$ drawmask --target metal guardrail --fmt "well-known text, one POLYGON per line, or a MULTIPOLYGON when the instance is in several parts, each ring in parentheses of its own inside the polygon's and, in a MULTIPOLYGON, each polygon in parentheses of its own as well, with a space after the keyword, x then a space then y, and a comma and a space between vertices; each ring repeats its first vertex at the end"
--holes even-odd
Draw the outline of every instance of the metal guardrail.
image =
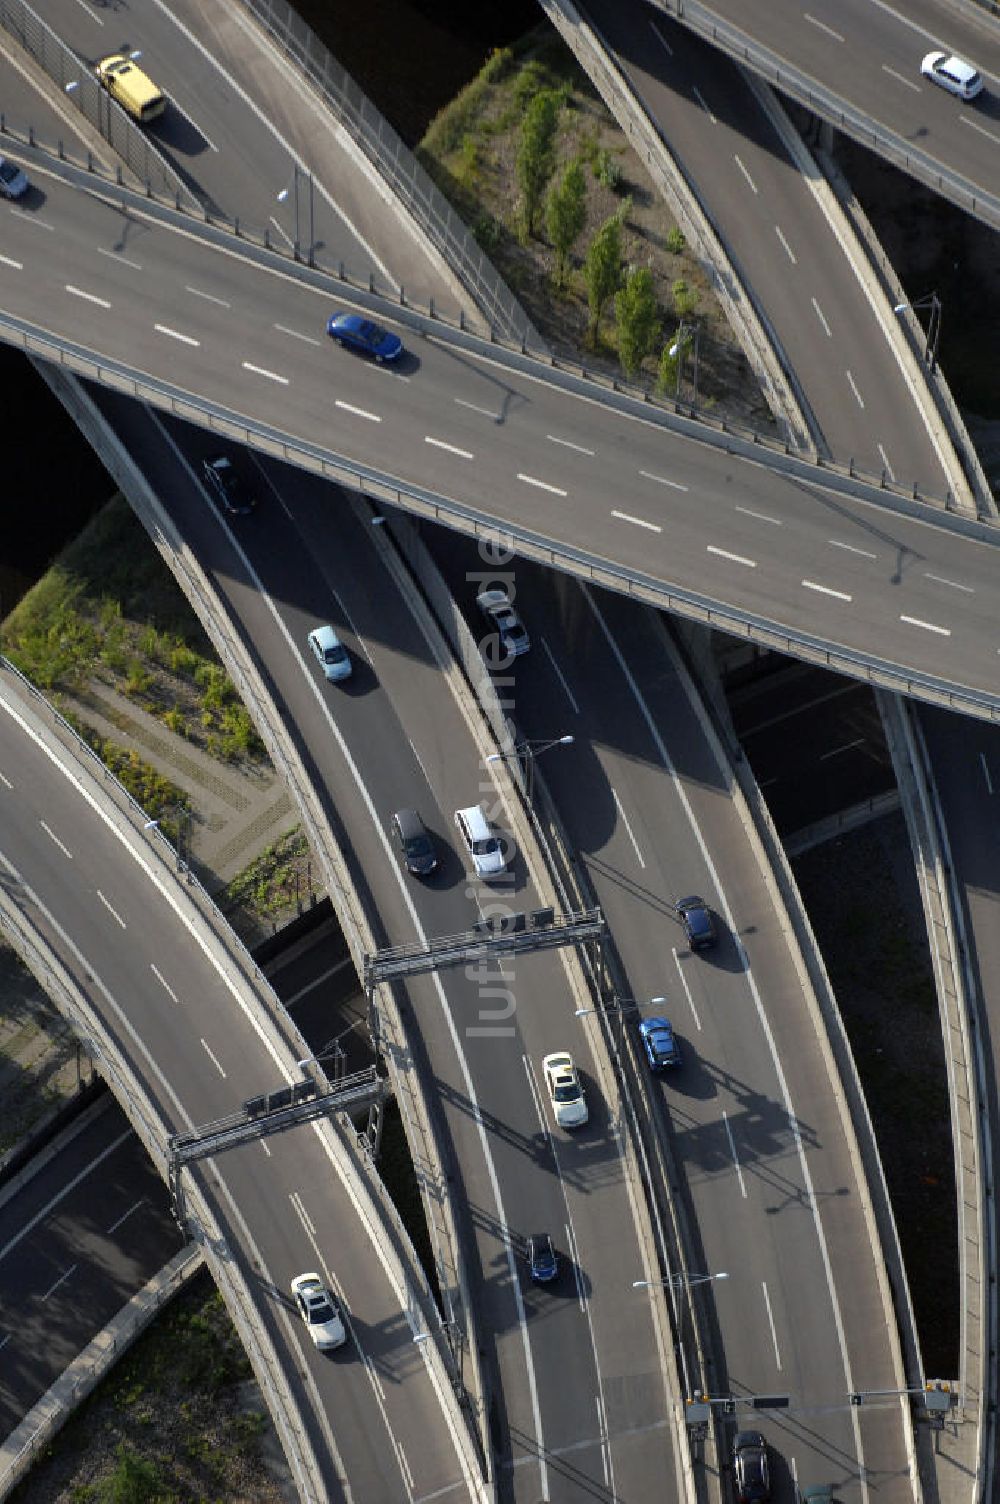
POLYGON ((497 273, 470 230, 394 130, 301 17, 283 0, 242 0, 246 7, 273 41, 314 86, 336 118, 341 121, 414 220, 463 283, 491 325, 508 338, 525 341, 541 352, 547 347, 518 302, 497 273))
POLYGON ((691 0, 651 0, 651 4, 730 56, 870 150, 882 156, 902 170, 924 182, 974 216, 1000 229, 1000 195, 970 192, 958 175, 941 170, 940 164, 928 154, 915 150, 906 139, 884 129, 873 129, 869 117, 848 107, 833 93, 817 85, 816 81, 791 68, 765 47, 691 0))
POLYGON ((0 24, 40 66, 123 161, 141 184, 180 200, 197 201, 196 196, 151 140, 106 91, 86 62, 79 58, 24 0, 0 0, 0 24))

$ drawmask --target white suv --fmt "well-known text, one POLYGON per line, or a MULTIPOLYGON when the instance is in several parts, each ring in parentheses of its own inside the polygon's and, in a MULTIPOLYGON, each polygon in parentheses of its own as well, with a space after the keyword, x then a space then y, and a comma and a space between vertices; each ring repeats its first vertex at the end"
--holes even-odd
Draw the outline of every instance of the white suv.
POLYGON ((476 874, 482 878, 487 879, 497 876, 505 870, 506 863, 500 840, 492 830, 480 806, 476 805, 456 810, 454 818, 464 846, 471 858, 476 874))

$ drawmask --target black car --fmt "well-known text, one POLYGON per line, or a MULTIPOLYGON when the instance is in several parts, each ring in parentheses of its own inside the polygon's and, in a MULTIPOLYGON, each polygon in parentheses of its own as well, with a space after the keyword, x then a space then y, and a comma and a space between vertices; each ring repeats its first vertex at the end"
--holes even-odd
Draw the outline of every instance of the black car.
POLYGON ((756 1431, 741 1431, 735 1436, 733 1452, 733 1467, 735 1491, 738 1504, 767 1504, 771 1497, 768 1452, 767 1444, 762 1434, 756 1431))
POLYGON ((235 515, 247 515, 253 511, 255 502, 229 458, 223 454, 202 460, 203 478, 208 489, 225 511, 235 515))
POLYGON ((688 943, 692 950, 705 949, 714 946, 717 938, 715 925, 711 912, 701 897, 693 895, 676 900, 674 908, 684 929, 688 943))
POLYGON ((434 871, 438 863, 433 840, 418 813, 412 809, 402 809, 392 816, 392 830, 395 841, 401 852, 407 869, 412 874, 423 877, 434 871))
POLYGON ((531 1278, 537 1282, 546 1283, 556 1279, 558 1272, 558 1260, 551 1237, 548 1233, 536 1233, 527 1238, 527 1261, 531 1278))

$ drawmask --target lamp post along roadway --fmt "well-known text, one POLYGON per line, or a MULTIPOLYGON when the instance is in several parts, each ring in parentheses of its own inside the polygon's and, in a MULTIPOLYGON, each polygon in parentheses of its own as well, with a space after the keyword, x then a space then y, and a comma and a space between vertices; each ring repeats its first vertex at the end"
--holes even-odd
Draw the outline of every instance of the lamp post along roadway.
POLYGON ((524 757, 525 765, 525 795, 528 806, 532 807, 533 793, 533 773, 535 759, 555 746, 567 746, 574 743, 574 735, 566 734, 561 736, 544 739, 521 740, 515 743, 511 752, 497 752, 486 755, 489 763, 508 762, 512 759, 524 757))

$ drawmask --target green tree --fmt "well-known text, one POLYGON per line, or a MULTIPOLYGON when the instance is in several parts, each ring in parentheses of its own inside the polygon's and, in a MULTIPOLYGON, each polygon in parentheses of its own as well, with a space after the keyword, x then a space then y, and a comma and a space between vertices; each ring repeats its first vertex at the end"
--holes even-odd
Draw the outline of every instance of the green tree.
POLYGON ((584 268, 590 314, 588 340, 592 347, 597 344, 599 324, 607 303, 621 284, 622 264, 622 223, 619 214, 610 218, 598 229, 587 251, 584 268))
POLYGON ((634 375, 639 369, 644 359, 652 350, 660 331, 660 322, 651 271, 647 268, 636 268, 630 272, 624 285, 614 298, 618 335, 619 357, 622 368, 627 375, 634 375))
POLYGON ((675 311, 679 319, 683 320, 688 317, 695 311, 698 301, 698 294, 696 290, 691 288, 684 278, 679 278, 672 284, 672 295, 675 311))
POLYGON ((586 217, 586 188, 583 170, 579 160, 574 160, 566 168, 558 184, 550 190, 546 207, 546 222, 549 238, 556 252, 555 285, 561 289, 565 284, 569 253, 584 228, 586 217))
POLYGON ((529 236, 534 235, 543 191, 553 171, 555 156, 555 140, 560 104, 560 97, 553 90, 543 89, 530 100, 523 119, 516 163, 517 180, 523 197, 523 217, 525 233, 529 236))

